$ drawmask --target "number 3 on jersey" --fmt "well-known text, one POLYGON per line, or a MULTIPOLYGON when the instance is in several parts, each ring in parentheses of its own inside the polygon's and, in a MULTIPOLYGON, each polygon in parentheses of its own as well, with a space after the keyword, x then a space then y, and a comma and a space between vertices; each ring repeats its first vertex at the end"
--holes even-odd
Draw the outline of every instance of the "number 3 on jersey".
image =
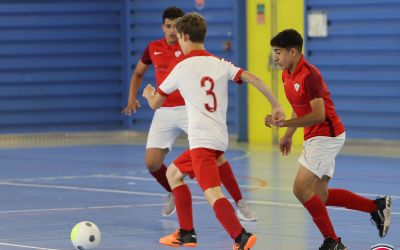
POLYGON ((211 107, 209 103, 204 104, 205 107, 207 111, 211 112, 215 112, 217 108, 217 101, 214 91, 213 93, 214 84, 214 80, 210 77, 206 76, 201 79, 201 87, 208 87, 208 89, 206 89, 206 94, 212 96, 213 100, 213 104, 211 107), (206 86, 206 83, 208 83, 208 86, 206 86))

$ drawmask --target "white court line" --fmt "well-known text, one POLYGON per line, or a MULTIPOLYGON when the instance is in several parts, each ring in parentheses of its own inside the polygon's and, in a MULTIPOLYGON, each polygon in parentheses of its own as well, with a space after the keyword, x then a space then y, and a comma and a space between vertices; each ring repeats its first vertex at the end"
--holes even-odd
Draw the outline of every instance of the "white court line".
POLYGON ((4 246, 8 246, 22 248, 34 249, 41 250, 63 250, 61 249, 45 248, 30 246, 22 245, 12 244, 1 242, 0 241, 0 246, 2 245, 4 246))
MULTIPOLYGON (((93 178, 115 179, 132 180, 145 181, 154 182, 154 178, 144 177, 128 176, 112 175, 96 174, 94 175, 71 176, 66 176, 44 177, 29 178, 11 179, 6 179, 0 180, 0 182, 12 182, 16 181, 20 182, 25 181, 33 182, 37 181, 50 180, 52 181, 57 180, 70 180, 74 179, 93 178)), ((285 190, 290 191, 293 189, 291 188, 281 188, 275 187, 277 188, 271 187, 262 187, 254 185, 239 185, 240 187, 252 189, 262 189, 281 190, 285 190)), ((190 184, 194 184, 198 185, 196 181, 189 180, 185 180, 186 183, 190 184)))
POLYGON ((10 186, 31 187, 41 188, 58 189, 68 190, 87 191, 100 192, 111 193, 130 194, 135 195, 156 196, 165 196, 165 194, 158 193, 142 192, 131 191, 121 190, 110 189, 94 188, 81 187, 69 186, 56 185, 36 184, 20 183, 6 182, 0 181, 0 185, 10 186))
MULTIPOLYGON (((12 179, 6 179, 8 180, 2 179, 5 181, 0 181, 0 186, 3 182, 12 183, 16 183, 12 181, 28 181, 49 180, 66 179, 71 180, 71 179, 94 178, 115 179, 134 180, 154 182, 154 178, 145 177, 129 176, 112 175, 98 174, 93 175, 69 176, 65 176, 43 177, 30 178, 12 179)), ((292 187, 282 187, 264 186, 262 187, 254 185, 238 185, 242 188, 245 188, 263 190, 275 190, 288 191, 292 192, 292 187)), ((384 196, 386 194, 378 194, 360 193, 356 192, 359 195, 370 197, 384 196)), ((186 183, 193 184, 197 185, 197 181, 187 180, 186 183)), ((395 195, 391 195, 391 199, 400 199, 400 196, 395 195)))
MULTIPOLYGON (((63 212, 68 211, 89 210, 106 209, 123 208, 146 207, 154 207, 159 206, 161 207, 165 204, 161 203, 154 203, 152 204, 144 204, 122 205, 117 205, 99 206, 85 207, 63 208, 38 209, 24 210, 12 210, 0 211, 0 214, 19 214, 39 212, 63 212)), ((248 201, 249 204, 266 205, 283 207, 302 208, 303 206, 298 204, 284 203, 273 202, 263 201, 248 201)), ((207 201, 194 201, 193 204, 207 204, 207 201)), ((234 201, 231 199, 229 200, 232 202, 234 201)), ((347 209, 342 209, 345 210, 347 209)))
POLYGON ((247 151, 246 150, 244 155, 243 155, 232 158, 231 162, 233 162, 248 158, 250 155, 251 154, 247 151))
MULTIPOLYGON (((154 203, 152 204, 143 204, 121 205, 111 205, 97 206, 85 207, 63 208, 36 209, 22 210, 10 210, 0 211, 0 215, 3 214, 22 214, 26 213, 45 212, 61 212, 70 211, 87 210, 106 209, 123 208, 144 207, 153 207, 160 206, 160 207, 164 206, 164 203, 154 203)), ((209 203, 206 201, 194 201, 193 204, 204 204, 209 203)))
MULTIPOLYGON (((164 197, 166 193, 159 193, 141 192, 121 190, 109 189, 90 188, 82 187, 66 186, 54 185, 34 184, 30 184, 7 182, 0 182, 0 185, 11 186, 33 187, 37 188, 58 189, 80 191, 87 191, 109 193, 115 193, 135 195, 146 196, 160 196, 164 197)), ((261 205, 278 206, 282 207, 303 208, 302 204, 294 203, 290 203, 274 202, 258 200, 248 200, 248 203, 252 204, 261 205)), ((123 208, 136 206, 138 205, 119 205, 115 206, 101 206, 86 208, 66 208, 65 210, 90 209, 118 208, 123 208)), ((348 209, 336 207, 328 207, 328 209, 346 211, 354 211, 348 209)), ((20 210, 22 213, 29 212, 47 211, 46 209, 42 210, 20 210)), ((192 196, 193 199, 205 200, 203 196, 192 196)), ((50 211, 63 211, 63 207, 58 209, 53 209, 47 210, 50 211)), ((13 211, 0 211, 0 214, 11 213, 13 211)), ((400 215, 400 212, 392 212, 392 215, 400 215)), ((228 199, 232 202, 234 200, 228 199)))

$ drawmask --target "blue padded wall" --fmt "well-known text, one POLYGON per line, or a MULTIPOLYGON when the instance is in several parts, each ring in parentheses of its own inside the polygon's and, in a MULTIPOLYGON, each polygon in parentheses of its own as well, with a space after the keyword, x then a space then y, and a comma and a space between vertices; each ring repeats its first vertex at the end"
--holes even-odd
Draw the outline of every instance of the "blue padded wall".
MULTIPOLYGON (((149 41, 162 37, 161 26, 161 16, 164 9, 169 6, 174 5, 181 7, 187 12, 196 10, 194 1, 180 0, 169 1, 159 0, 5 0, 0 2, 0 133, 40 132, 59 131, 84 131, 129 129, 147 132, 153 113, 146 105, 133 116, 129 117, 121 115, 121 109, 126 105, 128 94, 130 76, 143 50, 149 41)), ((209 23, 209 28, 206 46, 211 52, 234 62, 240 66, 238 48, 238 21, 236 17, 238 10, 238 1, 220 0, 222 1, 207 1, 204 9, 198 11, 205 16, 209 23), (227 43, 231 44, 231 50, 224 49, 227 43)), ((233 85, 229 88, 230 102, 228 116, 228 124, 231 133, 237 133, 239 121, 238 108, 238 87, 233 85)), ((144 82, 155 82, 153 68, 146 75, 144 82)))
POLYGON ((309 38, 306 42, 307 57, 309 61, 319 67, 332 94, 338 112, 347 129, 347 136, 351 138, 374 139, 387 139, 396 140, 400 139, 400 11, 400 0, 306 0, 307 11, 320 10, 328 12, 328 38, 309 38))
POLYGON ((125 127, 121 113, 124 71, 123 58, 124 53, 123 38, 123 15, 124 3, 120 0, 5 0, 0 3, 0 133, 59 131, 77 131, 118 129, 125 127))

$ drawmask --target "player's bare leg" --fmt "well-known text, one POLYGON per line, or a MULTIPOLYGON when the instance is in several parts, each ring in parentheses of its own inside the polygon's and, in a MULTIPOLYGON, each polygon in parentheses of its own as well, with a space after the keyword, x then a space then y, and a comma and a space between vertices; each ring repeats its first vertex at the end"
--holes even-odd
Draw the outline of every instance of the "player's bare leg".
POLYGON ((318 179, 315 188, 315 192, 321 199, 325 204, 328 197, 328 187, 330 179, 328 176, 324 176, 320 179, 318 179))
POLYGON ((149 171, 153 176, 159 183, 168 192, 165 198, 165 202, 163 207, 162 214, 164 216, 171 216, 175 212, 175 208, 174 197, 171 191, 166 175, 167 167, 163 163, 166 155, 169 151, 168 149, 154 148, 147 148, 145 158, 146 165, 149 171))
POLYGON ((224 186, 234 200, 236 204, 237 208, 237 216, 240 220, 249 221, 256 221, 257 217, 255 211, 251 209, 246 201, 242 196, 242 194, 229 162, 225 158, 223 153, 217 160, 217 165, 219 170, 221 181, 224 186))

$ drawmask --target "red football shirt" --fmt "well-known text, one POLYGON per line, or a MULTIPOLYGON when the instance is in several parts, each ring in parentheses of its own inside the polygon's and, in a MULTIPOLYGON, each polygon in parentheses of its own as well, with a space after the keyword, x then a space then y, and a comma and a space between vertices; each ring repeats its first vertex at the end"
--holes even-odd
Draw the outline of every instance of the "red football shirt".
POLYGON ((335 110, 334 105, 326 85, 318 69, 314 66, 306 61, 303 55, 292 75, 288 70, 284 70, 282 74, 282 78, 287 99, 288 99, 295 113, 298 117, 303 116, 311 112, 310 100, 311 101, 316 98, 323 98, 325 105, 325 121, 321 123, 310 126, 304 128, 304 140, 317 136, 325 136, 336 137, 345 131, 345 128, 335 110))
MULTIPOLYGON (((165 40, 165 38, 161 39, 150 42, 144 51, 142 55, 141 60, 144 64, 148 65, 153 64, 155 69, 155 73, 157 86, 161 84, 163 79, 169 74, 169 64, 170 64, 177 59, 183 56, 181 49, 178 43, 172 45, 168 45, 165 40)), ((176 90, 167 97, 164 101, 162 105, 164 107, 172 107, 185 105, 184 99, 183 99, 178 90, 176 90)))

